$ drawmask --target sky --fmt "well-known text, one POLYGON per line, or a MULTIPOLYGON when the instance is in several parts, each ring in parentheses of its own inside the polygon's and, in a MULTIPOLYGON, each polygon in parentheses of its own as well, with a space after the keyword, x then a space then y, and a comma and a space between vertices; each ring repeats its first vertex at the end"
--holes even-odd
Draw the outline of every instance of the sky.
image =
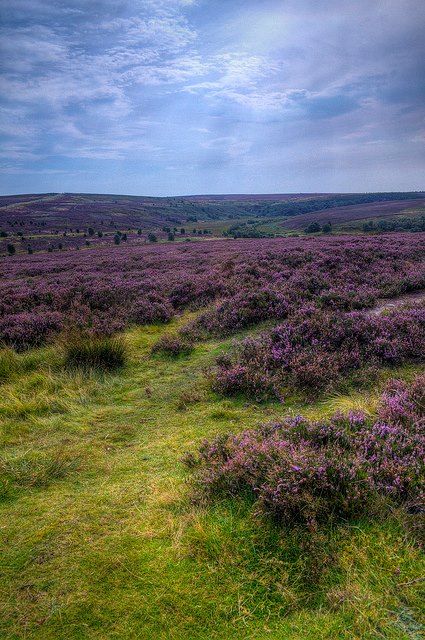
POLYGON ((419 0, 21 0, 0 0, 0 193, 65 192, 114 193, 163 196, 184 194, 389 191, 425 189, 425 2, 419 0))

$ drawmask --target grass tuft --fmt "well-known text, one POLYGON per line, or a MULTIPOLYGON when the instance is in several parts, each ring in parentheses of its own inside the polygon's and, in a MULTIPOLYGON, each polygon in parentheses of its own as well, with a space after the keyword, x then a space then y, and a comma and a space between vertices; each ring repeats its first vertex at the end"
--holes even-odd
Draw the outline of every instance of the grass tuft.
POLYGON ((16 353, 10 348, 0 349, 0 384, 9 381, 12 377, 18 370, 18 359, 16 353))
POLYGON ((73 336, 67 339, 64 344, 64 355, 65 363, 68 368, 75 369, 109 371, 120 369, 125 365, 127 357, 127 352, 124 340, 120 337, 104 337, 85 335, 73 336))
POLYGON ((48 486, 55 480, 64 478, 79 467, 79 458, 61 450, 52 453, 29 451, 19 456, 7 458, 0 461, 0 499, 9 497, 14 489, 44 488, 48 486))

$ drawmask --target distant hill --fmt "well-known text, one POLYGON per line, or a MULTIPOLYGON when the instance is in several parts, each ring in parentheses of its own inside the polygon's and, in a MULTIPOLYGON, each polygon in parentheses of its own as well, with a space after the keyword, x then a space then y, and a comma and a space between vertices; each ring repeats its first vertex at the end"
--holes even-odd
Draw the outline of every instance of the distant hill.
POLYGON ((0 196, 0 254, 6 253, 8 243, 14 243, 17 250, 53 250, 112 243, 118 231, 132 242, 146 241, 150 234, 156 234, 158 240, 195 239, 214 236, 253 237, 280 235, 302 231, 313 222, 323 224, 330 221, 335 229, 353 222, 361 229, 361 221, 403 215, 405 211, 423 212, 425 205, 425 192, 384 193, 344 194, 319 193, 190 195, 174 197, 158 197, 105 194, 55 193, 0 196))

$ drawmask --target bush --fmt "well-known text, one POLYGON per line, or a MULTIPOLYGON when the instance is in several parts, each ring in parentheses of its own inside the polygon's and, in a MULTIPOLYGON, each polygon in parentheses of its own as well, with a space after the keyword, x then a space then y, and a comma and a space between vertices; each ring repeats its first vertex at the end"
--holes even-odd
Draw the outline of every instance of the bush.
POLYGON ((167 323, 173 317, 174 311, 169 301, 158 294, 147 294, 147 295, 134 303, 131 309, 129 317, 130 320, 138 324, 151 324, 155 322, 167 323))
POLYGON ((58 332, 63 327, 63 318, 59 312, 39 311, 38 313, 34 312, 23 312, 11 314, 0 320, 0 341, 19 350, 23 350, 31 347, 38 346, 58 332))
POLYGON ((153 346, 152 351, 153 354, 158 353, 166 354, 174 357, 183 354, 188 355, 193 349, 193 342, 189 338, 175 334, 166 334, 159 339, 157 343, 153 346))
POLYGON ((260 398, 276 397, 280 399, 282 392, 287 389, 300 391, 308 397, 337 387, 342 378, 365 367, 394 366, 409 362, 423 362, 425 358, 425 305, 416 309, 398 311, 387 315, 371 316, 363 312, 341 313, 305 308, 293 315, 287 322, 272 329, 255 338, 248 338, 240 342, 231 356, 217 361, 217 367, 212 377, 213 389, 226 395, 244 393, 260 398))
POLYGON ((418 376, 412 386, 397 381, 390 384, 382 397, 379 414, 373 422, 360 413, 351 413, 347 416, 335 415, 329 422, 311 422, 300 417, 288 419, 281 423, 266 425, 234 435, 221 435, 209 442, 204 442, 197 456, 189 454, 184 462, 194 470, 194 484, 197 496, 210 499, 231 495, 250 496, 262 512, 287 525, 302 524, 314 529, 321 522, 339 521, 355 516, 370 514, 374 504, 404 505, 408 511, 423 509, 425 493, 425 435, 423 431, 425 376, 418 376))
POLYGON ((66 366, 71 368, 96 369, 106 371, 112 371, 121 368, 126 363, 126 347, 123 339, 119 337, 83 335, 70 336, 65 342, 64 347, 64 358, 66 366))
POLYGON ((321 225, 317 222, 313 222, 308 225, 305 230, 305 233, 309 234, 310 233, 317 233, 321 231, 322 230, 321 225))

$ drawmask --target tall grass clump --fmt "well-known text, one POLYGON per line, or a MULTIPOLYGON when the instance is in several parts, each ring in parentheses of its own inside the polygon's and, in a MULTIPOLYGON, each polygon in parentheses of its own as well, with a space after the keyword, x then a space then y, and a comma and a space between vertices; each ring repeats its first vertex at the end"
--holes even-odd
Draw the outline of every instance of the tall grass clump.
POLYGON ((63 450, 60 450, 52 453, 29 451, 20 456, 4 458, 0 461, 0 500, 9 498, 13 496, 16 490, 25 489, 47 488, 52 482, 65 478, 71 473, 77 470, 80 464, 80 459, 70 453, 63 450))
POLYGON ((8 348, 0 349, 0 384, 9 380, 18 369, 18 360, 16 354, 12 349, 8 348))
POLYGON ((68 336, 63 342, 64 356, 64 361, 67 368, 75 369, 109 371, 117 370, 125 365, 127 358, 127 349, 123 338, 115 336, 102 336, 86 334, 68 336))

